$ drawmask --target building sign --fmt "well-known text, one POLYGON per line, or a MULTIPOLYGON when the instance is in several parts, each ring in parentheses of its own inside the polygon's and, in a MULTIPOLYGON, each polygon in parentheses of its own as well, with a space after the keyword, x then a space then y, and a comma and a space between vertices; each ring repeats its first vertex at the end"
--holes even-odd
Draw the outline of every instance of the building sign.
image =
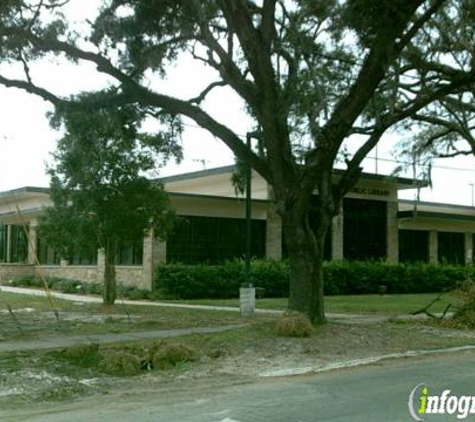
POLYGON ((360 187, 356 187, 352 189, 351 188, 350 193, 353 193, 361 195, 367 195, 380 196, 389 197, 390 195, 390 191, 385 189, 369 188, 360 187))

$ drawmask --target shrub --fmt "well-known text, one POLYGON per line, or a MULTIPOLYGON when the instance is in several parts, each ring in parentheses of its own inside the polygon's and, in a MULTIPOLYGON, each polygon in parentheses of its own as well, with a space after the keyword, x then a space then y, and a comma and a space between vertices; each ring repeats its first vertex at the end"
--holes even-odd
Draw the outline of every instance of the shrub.
MULTIPOLYGON (((243 260, 233 260, 220 265, 213 266, 200 264, 194 266, 181 264, 163 264, 158 266, 156 278, 154 282, 154 292, 160 292, 161 298, 176 298, 185 299, 208 298, 220 299, 237 297, 240 285, 245 281, 245 266, 243 260)), ((251 264, 252 280, 254 285, 265 289, 265 296, 270 297, 282 297, 288 294, 289 273, 287 263, 270 260, 254 260, 251 264)))
POLYGON ((173 343, 158 343, 152 348, 150 354, 154 369, 166 369, 174 366, 180 363, 196 361, 198 358, 198 354, 195 349, 182 343, 175 342, 173 343))
POLYGON ((79 344, 71 346, 66 349, 61 354, 67 359, 73 363, 78 365, 87 367, 96 365, 100 362, 99 345, 95 343, 91 343, 87 344, 79 344))
POLYGON ((277 323, 277 332, 279 336, 288 337, 310 337, 313 332, 313 327, 308 317, 300 313, 296 312, 288 312, 290 313, 285 313, 278 318, 277 323))
POLYGON ((121 376, 131 376, 141 373, 141 359, 136 355, 128 352, 120 351, 104 351, 99 367, 102 371, 110 375, 121 376))

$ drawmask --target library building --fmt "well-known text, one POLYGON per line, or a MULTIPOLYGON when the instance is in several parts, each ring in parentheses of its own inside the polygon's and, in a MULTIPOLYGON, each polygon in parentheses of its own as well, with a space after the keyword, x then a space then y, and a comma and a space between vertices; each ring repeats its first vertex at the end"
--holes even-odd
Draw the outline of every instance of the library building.
MULTIPOLYGON (((397 200, 399 190, 416 189, 416 182, 411 179, 364 173, 357 184, 344 199, 341 212, 333 221, 325 243, 325 260, 385 260, 392 263, 403 262, 420 262, 463 265, 471 265, 474 259, 475 207, 397 200)), ((192 265, 198 263, 215 264, 230 259, 243 257, 245 253, 245 199, 237 196, 231 180, 235 165, 166 177, 162 179, 176 213, 180 218, 173 233, 166 242, 161 242, 151 236, 145 237, 141 243, 121 245, 116 261, 117 282, 144 288, 151 288, 155 269, 159 263, 178 262, 192 265)), ((104 258, 101 250, 91 252, 88 256, 75 255, 65 259, 59 256, 43 242, 37 232, 38 218, 46 207, 52 205, 47 188, 25 187, 0 193, 0 283, 5 283, 15 278, 38 275, 101 283, 103 278, 104 258)), ((285 258, 286 252, 282 239, 281 219, 274 210, 267 184, 256 172, 252 173, 252 239, 251 252, 254 257, 278 259, 285 258)), ((339 178, 339 172, 335 169, 334 177, 339 178)))

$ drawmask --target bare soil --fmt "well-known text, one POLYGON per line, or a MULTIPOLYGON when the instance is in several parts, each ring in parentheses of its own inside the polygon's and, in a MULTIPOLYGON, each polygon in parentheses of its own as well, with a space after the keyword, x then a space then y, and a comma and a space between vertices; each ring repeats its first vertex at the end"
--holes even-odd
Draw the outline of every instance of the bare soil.
MULTIPOLYGON (((249 320, 243 328, 218 334, 188 336, 178 339, 199 351, 200 357, 197 362, 184 363, 166 371, 146 370, 140 375, 129 377, 112 377, 100 372, 96 366, 82 366, 63 359, 59 351, 0 354, 0 408, 27 407, 35 403, 63 400, 74 400, 91 394, 106 394, 111 391, 137 389, 179 388, 181 383, 198 382, 205 386, 219 382, 234 383, 246 382, 259 377, 290 370, 300 372, 334 363, 412 350, 434 349, 475 344, 475 332, 451 329, 421 321, 391 320, 375 317, 335 320, 317 328, 310 338, 286 338, 278 337, 275 330, 275 315, 249 320)), ((2 310, 0 317, 0 335, 4 340, 34 338, 50 332, 61 333, 65 336, 87 331, 87 327, 101 325, 109 330, 142 330, 148 326, 166 326, 159 316, 113 314, 89 314, 81 312, 62 312, 60 325, 51 312, 39 312, 32 308, 26 308, 15 311, 16 320, 2 310)), ((109 346, 117 349, 132 347, 124 344, 109 346)), ((226 319, 223 323, 236 322, 236 317, 226 319)), ((141 341, 138 346, 145 347, 151 342, 141 341)))

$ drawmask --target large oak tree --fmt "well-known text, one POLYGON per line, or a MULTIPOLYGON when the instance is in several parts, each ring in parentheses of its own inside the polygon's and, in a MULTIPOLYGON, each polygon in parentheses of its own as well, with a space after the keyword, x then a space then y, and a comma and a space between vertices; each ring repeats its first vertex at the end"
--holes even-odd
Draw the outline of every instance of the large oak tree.
POLYGON ((340 211, 342 198, 360 178, 362 161, 387 131, 397 129, 411 138, 411 120, 422 112, 432 113, 438 100, 472 89, 475 81, 473 19, 475 4, 473 0, 157 0, 103 0, 100 15, 90 18, 88 34, 78 34, 70 30, 68 20, 54 12, 62 8, 59 0, 9 0, 2 3, 0 23, 0 59, 20 65, 24 71, 23 78, 0 75, 0 83, 39 95, 58 106, 74 105, 74 98, 62 98, 36 84, 31 72, 32 61, 54 55, 95 64, 98 72, 109 75, 114 82, 101 98, 109 104, 131 104, 153 116, 186 116, 224 142, 240 160, 250 164, 272 187, 276 208, 281 217, 291 270, 289 308, 307 313, 316 322, 324 319, 322 264, 324 238, 333 217, 340 211), (200 95, 188 99, 163 93, 150 81, 165 76, 171 62, 186 54, 215 72, 215 81, 202 89, 200 95), (241 99, 254 123, 255 134, 260 140, 259 152, 249 147, 241 137, 211 114, 204 105, 209 94, 223 86, 230 87, 241 99), (332 170, 348 140, 356 139, 356 152, 344 155, 346 169, 339 180, 332 178, 332 170), (314 194, 318 194, 316 231, 312 231, 309 222, 309 204, 314 194), (457 60, 447 60, 447 52, 457 49, 457 60))

